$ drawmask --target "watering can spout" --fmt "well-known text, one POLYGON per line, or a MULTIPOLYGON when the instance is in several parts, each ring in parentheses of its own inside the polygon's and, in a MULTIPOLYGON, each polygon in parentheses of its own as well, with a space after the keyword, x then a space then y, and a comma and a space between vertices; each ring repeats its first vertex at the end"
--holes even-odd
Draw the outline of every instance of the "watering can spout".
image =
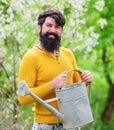
POLYGON ((20 82, 20 85, 19 92, 21 96, 31 95, 35 100, 41 104, 46 108, 54 115, 59 118, 62 122, 63 123, 65 123, 65 120, 64 115, 63 115, 57 110, 50 105, 48 104, 43 100, 29 90, 27 83, 23 80, 20 82))

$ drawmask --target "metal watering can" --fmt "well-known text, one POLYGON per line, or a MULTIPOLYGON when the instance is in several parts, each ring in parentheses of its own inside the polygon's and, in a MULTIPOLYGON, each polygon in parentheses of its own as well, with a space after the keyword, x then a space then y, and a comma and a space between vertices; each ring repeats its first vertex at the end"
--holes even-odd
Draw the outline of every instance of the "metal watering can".
POLYGON ((89 100, 87 91, 84 83, 82 82, 75 83, 73 84, 67 85, 64 87, 60 89, 56 89, 55 91, 56 95, 56 98, 50 99, 45 101, 40 98, 36 95, 30 91, 25 81, 23 79, 20 84, 20 87, 19 92, 21 96, 30 95, 37 101, 41 104, 47 109, 54 115, 59 118, 62 122, 64 128, 67 129, 79 127, 83 126, 93 121, 93 117, 92 114, 89 100), (60 112, 54 108, 50 105, 47 103, 50 102, 54 101, 57 100, 60 112))

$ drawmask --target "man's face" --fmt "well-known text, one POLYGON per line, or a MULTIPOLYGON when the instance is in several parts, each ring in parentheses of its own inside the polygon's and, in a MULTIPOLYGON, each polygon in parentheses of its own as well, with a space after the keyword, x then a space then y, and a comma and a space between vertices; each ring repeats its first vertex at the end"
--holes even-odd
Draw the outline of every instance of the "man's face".
POLYGON ((62 31, 62 27, 56 24, 55 20, 53 18, 49 17, 48 16, 45 20, 45 21, 42 26, 38 26, 38 27, 40 34, 40 40, 43 47, 46 51, 51 52, 52 52, 53 54, 54 50, 58 50, 60 46, 61 35, 62 31))

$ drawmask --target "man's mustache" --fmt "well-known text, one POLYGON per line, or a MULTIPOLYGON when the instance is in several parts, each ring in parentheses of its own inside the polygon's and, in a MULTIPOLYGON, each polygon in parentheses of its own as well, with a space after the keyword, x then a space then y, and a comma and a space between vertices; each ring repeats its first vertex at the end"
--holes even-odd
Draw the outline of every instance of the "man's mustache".
POLYGON ((49 37, 47 36, 52 35, 56 38, 60 38, 59 37, 56 33, 50 32, 47 32, 46 31, 45 36, 49 37))

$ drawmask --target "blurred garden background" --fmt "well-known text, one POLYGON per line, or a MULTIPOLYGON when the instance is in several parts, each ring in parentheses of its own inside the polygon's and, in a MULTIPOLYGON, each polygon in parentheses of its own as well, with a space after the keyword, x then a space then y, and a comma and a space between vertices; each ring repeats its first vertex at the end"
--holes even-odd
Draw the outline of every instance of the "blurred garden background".
POLYGON ((17 90, 18 86, 17 82, 19 65, 23 55, 27 50, 38 43, 37 18, 39 14, 43 9, 51 7, 58 8, 63 12, 66 17, 66 24, 63 30, 62 41, 62 45, 72 50, 75 55, 79 67, 83 70, 88 69, 93 73, 94 79, 92 86, 92 95, 90 101, 94 118, 93 122, 82 128, 84 130, 114 130, 114 0, 0 0, 0 130, 30 130, 33 122, 33 117, 32 108, 33 104, 23 107, 19 104, 17 96, 17 90))

